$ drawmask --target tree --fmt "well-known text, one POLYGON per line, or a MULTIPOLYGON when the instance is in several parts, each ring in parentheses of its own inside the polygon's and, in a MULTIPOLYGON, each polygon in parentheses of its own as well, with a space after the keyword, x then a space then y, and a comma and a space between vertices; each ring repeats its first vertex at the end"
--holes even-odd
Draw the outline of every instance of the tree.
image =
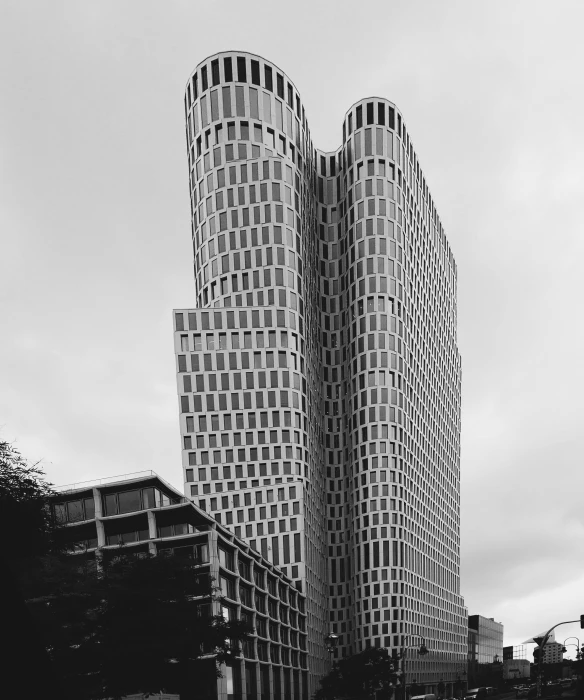
POLYGON ((21 573, 26 600, 42 633, 58 678, 72 700, 95 700, 105 698, 119 698, 130 693, 178 692, 183 699, 205 697, 205 688, 215 684, 221 662, 229 661, 238 650, 236 644, 247 636, 247 628, 239 621, 230 622, 211 614, 211 602, 215 592, 209 579, 193 561, 175 556, 125 556, 126 549, 121 547, 120 556, 98 568, 93 560, 81 555, 61 555, 45 557, 21 573))
POLYGON ((36 465, 30 466, 12 445, 0 440, 0 584, 2 588, 0 592, 3 645, 3 666, 2 689, 5 694, 26 697, 42 697, 48 699, 60 696, 60 690, 52 672, 51 664, 24 600, 14 570, 27 558, 44 554, 51 548, 56 527, 52 519, 48 505, 53 492, 50 484, 45 481, 43 472, 36 465))
POLYGON ((363 700, 375 697, 376 691, 384 691, 383 698, 390 698, 393 688, 397 682, 396 661, 383 649, 370 647, 359 653, 339 660, 335 663, 331 672, 320 681, 321 685, 315 696, 316 700, 330 700, 342 698, 348 700, 363 700))
POLYGON ((36 464, 31 466, 11 444, 4 441, 0 443, 0 550, 5 561, 11 562, 42 554, 49 550, 53 543, 53 536, 57 526, 52 517, 48 506, 50 498, 54 493, 52 486, 44 479, 44 473, 36 464))

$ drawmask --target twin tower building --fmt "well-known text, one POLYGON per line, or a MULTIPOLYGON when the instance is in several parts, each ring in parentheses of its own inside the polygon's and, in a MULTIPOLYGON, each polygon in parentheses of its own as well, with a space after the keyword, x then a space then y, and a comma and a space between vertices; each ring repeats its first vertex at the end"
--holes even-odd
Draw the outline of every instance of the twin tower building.
POLYGON ((307 596, 310 672, 313 679, 329 670, 324 638, 331 632, 339 637, 336 657, 360 652, 368 646, 399 650, 425 643, 430 654, 408 658, 408 676, 427 686, 461 677, 467 657, 467 616, 460 590, 460 420, 461 366, 457 344, 456 265, 403 117, 394 104, 376 97, 353 104, 342 122, 342 143, 335 152, 322 152, 313 145, 303 102, 294 84, 277 66, 255 55, 227 51, 208 58, 195 69, 186 86, 185 111, 192 222, 195 289, 194 307, 174 312, 185 494, 291 577, 307 596))

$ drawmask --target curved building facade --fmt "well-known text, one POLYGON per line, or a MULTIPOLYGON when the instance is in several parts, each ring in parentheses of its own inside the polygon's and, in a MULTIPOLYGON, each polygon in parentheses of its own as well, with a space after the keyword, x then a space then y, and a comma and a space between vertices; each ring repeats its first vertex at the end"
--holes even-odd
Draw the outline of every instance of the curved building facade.
POLYGON ((328 154, 313 147, 303 104, 293 82, 276 66, 254 55, 226 51, 199 64, 187 83, 185 101, 196 299, 195 308, 174 311, 185 493, 284 571, 307 596, 311 686, 329 667, 323 639, 330 630, 340 636, 337 657, 373 646, 400 650, 425 640, 431 654, 408 659, 408 675, 429 687, 459 675, 466 660, 466 611, 460 593, 460 360, 456 340, 456 266, 400 111, 389 101, 373 97, 356 103, 344 117, 341 148, 328 154))

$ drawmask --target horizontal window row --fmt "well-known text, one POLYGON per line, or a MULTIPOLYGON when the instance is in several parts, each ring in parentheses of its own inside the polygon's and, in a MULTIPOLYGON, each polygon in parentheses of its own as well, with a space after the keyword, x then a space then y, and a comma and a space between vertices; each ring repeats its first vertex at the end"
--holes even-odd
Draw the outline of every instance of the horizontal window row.
MULTIPOLYGON (((199 273, 195 279, 195 284, 198 294, 202 292, 207 301, 213 301, 221 297, 221 305, 225 308, 246 306, 287 308, 299 315, 298 330, 302 327, 305 308, 301 294, 292 290, 296 289, 299 293, 303 286, 301 278, 290 271, 286 275, 277 273, 272 277, 273 268, 233 274, 217 279, 219 271, 214 264, 218 261, 213 259, 212 264, 199 273), (268 288, 262 283, 262 279, 280 288, 268 288), (237 292, 246 292, 241 294, 237 292)), ((308 307, 308 315, 314 319, 318 309, 308 307)), ((298 329, 294 318, 293 330, 298 329)), ((230 271, 228 266, 225 271, 230 271)))
MULTIPOLYGON (((221 434, 221 446, 224 447, 244 445, 257 445, 291 443, 302 444, 301 435, 299 431, 290 431, 286 430, 278 431, 264 431, 260 430, 243 434, 238 432, 221 434)), ((198 450, 210 447, 217 447, 217 436, 213 434, 210 435, 198 434, 195 439, 188 435, 184 436, 183 447, 186 451, 195 448, 198 450)))
MULTIPOLYGON (((225 462, 242 461, 246 461, 246 453, 249 457, 250 461, 267 460, 293 459, 302 460, 305 454, 300 447, 295 447, 290 444, 284 444, 275 446, 256 448, 251 448, 247 450, 243 448, 233 449, 226 449, 210 451, 205 450, 198 452, 188 452, 188 462, 189 466, 216 464, 220 464, 225 462)), ((290 462, 283 462, 283 474, 300 473, 298 463, 294 469, 290 462)), ((273 468, 271 473, 274 474, 273 468)))
MULTIPOLYGON (((220 391, 240 390, 244 389, 291 388, 301 391, 301 384, 304 384, 303 394, 306 392, 305 379, 302 383, 299 373, 273 370, 269 372, 262 371, 254 372, 232 372, 216 375, 212 373, 192 375, 188 374, 181 374, 183 381, 182 391, 186 393, 196 392, 200 393, 220 391)), ((254 353, 254 365, 256 369, 266 365, 259 353, 254 353)), ((292 363, 295 367, 297 362, 292 362, 292 363)), ((297 358, 289 358, 293 361, 297 358)))
MULTIPOLYGON (((219 328, 236 329, 276 327, 296 328, 296 313, 283 309, 273 309, 255 310, 251 311, 246 309, 237 312, 228 310, 214 313, 212 317, 210 313, 203 318, 213 319, 214 324, 219 323, 219 328)), ((175 313, 175 323, 180 326, 179 316, 175 313)), ((196 318, 193 312, 193 316, 189 316, 189 322, 196 318)), ((184 316, 182 322, 184 330, 184 316)), ((268 331, 268 342, 270 337, 268 331)), ((280 333, 280 340, 283 338, 280 333)), ((292 333, 291 336, 296 335, 292 333)))
MULTIPOLYGON (((130 490, 102 495, 102 512, 104 516, 115 515, 153 508, 157 508, 185 501, 183 499, 169 496, 157 488, 149 488, 130 490)), ((52 506, 58 523, 77 522, 95 518, 95 502, 93 497, 87 497, 82 499, 76 499, 60 503, 56 503, 52 506)))
MULTIPOLYGON (((115 545, 120 546, 150 539, 150 535, 147 527, 142 529, 130 529, 110 534, 106 530, 106 545, 110 546, 115 545)), ((191 534, 197 531, 195 527, 188 523, 181 523, 181 524, 158 526, 156 537, 163 538, 174 537, 191 534)), ((182 547, 177 554, 195 559, 197 563, 203 564, 209 562, 209 552, 207 543, 182 547)), ((166 552, 170 548, 162 548, 160 551, 166 552)))
POLYGON ((271 125, 294 141, 299 149, 303 149, 303 131, 299 121, 282 101, 268 91, 259 90, 255 88, 242 85, 225 86, 220 89, 211 90, 208 95, 203 95, 198 102, 187 116, 187 133, 189 145, 193 137, 197 138, 199 133, 215 122, 238 117, 246 119, 258 120, 271 125))
POLYGON ((294 173, 291 166, 284 164, 279 158, 267 158, 269 159, 248 163, 241 163, 211 170, 197 182, 192 179, 191 188, 194 203, 204 199, 211 194, 228 186, 227 195, 228 206, 232 206, 239 200, 240 192, 247 186, 254 183, 262 183, 266 181, 275 181, 289 186, 295 190, 295 196, 303 193, 304 189, 298 173, 294 173))
POLYGON ((295 164, 297 158, 300 158, 301 148, 296 149, 293 142, 287 140, 286 136, 277 133, 269 127, 264 129, 261 124, 253 124, 251 132, 248 122, 241 122, 243 141, 235 141, 230 134, 229 124, 224 128, 223 124, 216 125, 214 129, 214 139, 210 128, 205 133, 205 141, 202 136, 198 136, 190 148, 191 182, 191 190, 194 191, 195 184, 204 174, 233 162, 245 160, 259 160, 266 157, 282 156, 287 157, 295 164))
POLYGON ((291 290, 297 290, 298 294, 302 295, 303 286, 302 278, 291 269, 268 267, 258 265, 259 269, 253 270, 253 264, 248 268, 242 268, 240 258, 234 259, 237 254, 231 256, 225 255, 220 258, 214 258, 210 263, 203 266, 196 276, 195 280, 199 289, 212 280, 217 286, 215 293, 211 293, 212 298, 221 295, 259 289, 263 291, 265 296, 265 302, 259 306, 270 306, 281 305, 304 311, 302 297, 298 301, 298 296, 291 290), (229 277, 225 276, 218 280, 219 276, 229 272, 236 272, 229 277), (288 289, 279 289, 268 291, 269 287, 287 287, 288 289), (251 269, 250 272, 237 272, 243 269, 251 269))
MULTIPOLYGON (((191 184, 192 201, 193 209, 197 208, 200 220, 216 211, 220 211, 226 208, 269 202, 280 202, 293 206, 299 212, 299 194, 294 189, 291 182, 287 184, 281 180, 281 164, 272 160, 265 160, 260 170, 259 163, 251 163, 248 170, 252 180, 247 184, 247 172, 248 166, 232 166, 216 169, 210 172, 195 185, 194 180, 191 184), (245 178, 245 184, 237 181, 245 178), (229 176, 226 182, 226 170, 229 176)), ((230 150, 228 145, 225 150, 230 150)))
POLYGON ((189 109, 194 101, 211 87, 217 86, 221 83, 239 82, 244 83, 250 82, 254 85, 263 87, 267 90, 276 94, 280 99, 285 100, 291 110, 296 106, 298 119, 304 113, 299 96, 284 74, 257 59, 244 56, 226 56, 222 61, 218 58, 212 60, 210 66, 202 66, 199 71, 194 73, 187 87, 186 101, 189 109))
MULTIPOLYGON (((212 305, 216 307, 220 304, 216 300, 221 299, 220 303, 224 308, 277 306, 291 309, 299 314, 298 330, 302 331, 303 326, 304 304, 302 298, 289 288, 267 289, 258 284, 253 291, 248 291, 231 295, 230 292, 249 288, 249 273, 237 273, 229 278, 225 277, 220 280, 213 280, 206 284, 195 279, 199 303, 204 309, 212 305)), ((316 312, 309 309, 309 315, 314 323, 316 312)), ((252 278, 255 286, 255 277, 252 278)), ((301 280, 296 278, 297 283, 301 280)))
POLYGON ((181 395, 180 400, 181 413, 193 413, 247 409, 284 408, 296 408, 306 411, 306 400, 304 396, 295 391, 288 391, 284 390, 276 391, 263 391, 234 393, 226 394, 187 395, 181 395))
MULTIPOLYGON (((198 254, 196 260, 203 264, 219 253, 263 246, 265 250, 256 250, 254 254, 255 264, 267 264, 288 265, 302 273, 302 260, 300 256, 301 250, 299 237, 295 236, 292 229, 276 225, 248 229, 242 228, 237 231, 232 231, 227 234, 221 234, 209 239, 207 245, 203 245, 205 240, 196 235, 195 239, 197 247, 204 246, 198 254), (293 251, 295 246, 299 254, 297 262, 293 251), (281 247, 266 248, 272 244, 279 246, 288 246, 288 248, 281 247)), ((242 264, 243 268, 252 266, 252 251, 243 251, 244 255, 242 264)))
MULTIPOLYGON (((235 465, 235 475, 207 483, 191 484, 190 489, 190 496, 206 495, 212 492, 217 493, 229 492, 237 490, 241 491, 250 487, 255 489, 260 487, 259 479, 255 478, 256 474, 261 477, 271 476, 277 478, 263 478, 262 486, 277 485, 282 484, 285 478, 286 482, 297 481, 297 477, 291 477, 292 473, 299 475, 302 471, 302 464, 297 461, 294 465, 290 462, 260 462, 259 464, 235 465), (234 478, 241 479, 251 478, 251 483, 246 480, 237 482, 225 480, 234 478)), ((190 468, 185 468, 185 478, 188 484, 194 481, 194 470, 190 468)), ((229 464, 222 467, 225 473, 232 474, 233 467, 229 464)), ((280 458, 292 459, 292 454, 283 455, 280 447, 280 458)), ((270 459, 269 451, 261 458, 270 459)))
MULTIPOLYGON (((215 239, 211 239, 208 245, 209 249, 209 258, 207 258, 207 246, 202 249, 203 256, 197 255, 197 261, 201 268, 210 260, 217 263, 212 269, 215 276, 221 266, 225 272, 225 266, 229 270, 248 270, 254 267, 275 266, 282 266, 302 274, 302 262, 293 251, 283 248, 274 248, 270 247, 260 248, 244 251, 235 250, 228 254, 221 255, 220 261, 215 257, 226 249, 223 244, 223 251, 215 251, 215 240, 220 242, 226 237, 222 235, 215 239)), ((287 286, 296 287, 295 282, 287 286)), ((272 286, 269 281, 266 286, 272 286)))
MULTIPOLYGON (((270 414, 264 411, 258 414, 250 412, 233 414, 202 415, 197 418, 191 416, 186 418, 186 433, 201 432, 210 432, 222 430, 239 430, 247 428, 252 429, 263 427, 295 427, 300 429, 304 423, 304 430, 307 431, 307 419, 299 413, 274 411, 270 414)), ((270 442, 274 442, 271 437, 279 435, 278 431, 270 431, 270 442)), ((216 443, 219 440, 216 435, 216 443)))
MULTIPOLYGON (((287 331, 258 331, 252 335, 252 332, 207 334, 195 334, 190 338, 186 335, 180 335, 181 352, 194 351, 190 356, 191 371, 211 371, 214 365, 218 370, 225 369, 225 356, 231 369, 241 368, 249 368, 253 356, 253 364, 258 365, 257 357, 263 358, 262 364, 267 367, 276 367, 285 368, 289 366, 296 367, 296 362, 298 347, 298 337, 294 332, 289 339, 287 331), (256 348, 253 353, 243 352, 238 360, 237 353, 220 353, 216 355, 206 354, 198 354, 204 351, 215 351, 227 349, 239 350, 243 348, 248 349, 256 348), (295 350, 291 353, 284 350, 273 351, 269 350, 263 350, 264 347, 291 347, 295 350), (276 337, 281 332, 281 338, 276 337), (215 356, 215 363, 211 360, 215 356)), ((186 361, 187 355, 181 355, 179 362, 182 371, 186 371, 186 361)))
MULTIPOLYGON (((233 511, 231 510, 224 512, 222 517, 226 525, 231 525, 235 522, 239 524, 258 521, 257 530, 257 535, 260 536, 267 534, 293 532, 298 529, 298 522, 297 518, 274 520, 267 520, 270 516, 265 513, 267 507, 262 507, 258 509, 251 508, 246 510, 241 509, 233 511), (265 512, 263 516, 258 513, 261 511, 265 512)), ((218 506, 217 499, 212 498, 208 502, 204 499, 199 499, 199 507, 204 510, 208 507, 209 511, 213 513, 223 509, 218 506)), ((277 508, 273 505, 272 510, 277 508)))
MULTIPOLYGON (((298 335, 287 331, 263 330, 255 333, 253 340, 255 348, 289 347, 298 351, 298 335)), ((189 330, 215 330, 227 327, 229 321, 225 310, 220 310, 213 312, 187 312, 189 330)), ((241 333, 230 333, 229 341, 231 349, 252 348, 252 337, 250 331, 241 333)), ((185 313, 178 311, 175 315, 175 330, 180 331, 187 330, 185 323, 185 313)), ((217 344, 214 349, 219 349, 228 342, 225 334, 219 334, 217 344)), ((264 314, 264 321, 272 320, 271 311, 268 315, 264 314)), ((230 316, 231 323, 235 325, 235 316, 230 316)), ((242 318, 244 325, 247 325, 247 316, 242 318)))
POLYGON ((201 207, 193 212, 193 227, 201 227, 203 239, 207 236, 212 236, 219 232, 232 228, 273 223, 278 224, 283 224, 300 229, 300 224, 294 211, 291 207, 280 204, 267 203, 243 208, 233 208, 227 211, 206 215, 201 207))
MULTIPOLYGON (((389 127, 390 129, 395 130, 396 118, 396 112, 394 107, 384 102, 380 101, 378 102, 367 102, 364 109, 362 104, 357 105, 347 116, 343 129, 343 141, 345 141, 347 134, 350 135, 353 131, 361 128, 365 125, 371 125, 376 124, 389 127)), ((401 134, 401 115, 397 114, 399 131, 401 134)))
MULTIPOLYGON (((206 371, 205 372, 242 369, 283 369, 288 368, 296 370, 305 368, 303 362, 296 352, 288 351, 255 350, 251 352, 203 352, 208 351, 217 351, 225 349, 227 345, 227 339, 224 334, 219 334, 218 338, 208 335, 203 341, 200 335, 190 338, 186 335, 180 337, 181 352, 190 352, 190 363, 192 372, 206 371)), ((236 389, 242 389, 240 375, 232 372, 226 375, 222 374, 216 376, 221 378, 216 380, 215 375, 206 375, 208 379, 207 383, 215 391, 219 385, 225 389, 229 388, 229 377, 236 377, 231 383, 237 382, 236 389)), ((187 372, 187 355, 178 355, 178 362, 179 372, 187 372)), ((195 380, 197 384, 198 390, 202 390, 203 384, 202 375, 196 375, 195 380)), ((183 382, 193 383, 188 377, 183 377, 183 382)), ((185 388, 185 392, 192 389, 185 388)), ((291 382, 296 385, 295 379, 291 382)))

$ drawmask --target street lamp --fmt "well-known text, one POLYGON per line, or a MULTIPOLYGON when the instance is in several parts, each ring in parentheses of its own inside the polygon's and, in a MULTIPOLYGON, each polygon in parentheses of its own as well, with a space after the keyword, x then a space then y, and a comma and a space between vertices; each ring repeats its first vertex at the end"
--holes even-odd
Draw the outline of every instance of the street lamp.
POLYGON ((467 673, 463 666, 463 670, 459 672, 457 678, 457 685, 458 693, 460 697, 464 697, 466 690, 465 691, 467 673))
POLYGON ((402 666, 403 700, 407 700, 407 681, 406 658, 406 653, 408 649, 417 649, 417 653, 422 656, 430 653, 426 646, 425 639, 419 635, 408 635, 403 638, 403 640, 399 655, 397 659, 402 661, 402 666), (417 638, 423 640, 419 647, 413 646, 408 647, 406 640, 413 638, 417 638))
POLYGON ((334 667, 333 664, 333 656, 338 644, 339 640, 339 636, 332 631, 330 631, 324 638, 325 646, 330 656, 331 668, 331 672, 334 667))
POLYGON ((339 636, 335 634, 332 630, 328 635, 325 636, 324 640, 326 648, 329 653, 331 657, 331 663, 332 661, 332 657, 337 646, 339 641, 339 636))

